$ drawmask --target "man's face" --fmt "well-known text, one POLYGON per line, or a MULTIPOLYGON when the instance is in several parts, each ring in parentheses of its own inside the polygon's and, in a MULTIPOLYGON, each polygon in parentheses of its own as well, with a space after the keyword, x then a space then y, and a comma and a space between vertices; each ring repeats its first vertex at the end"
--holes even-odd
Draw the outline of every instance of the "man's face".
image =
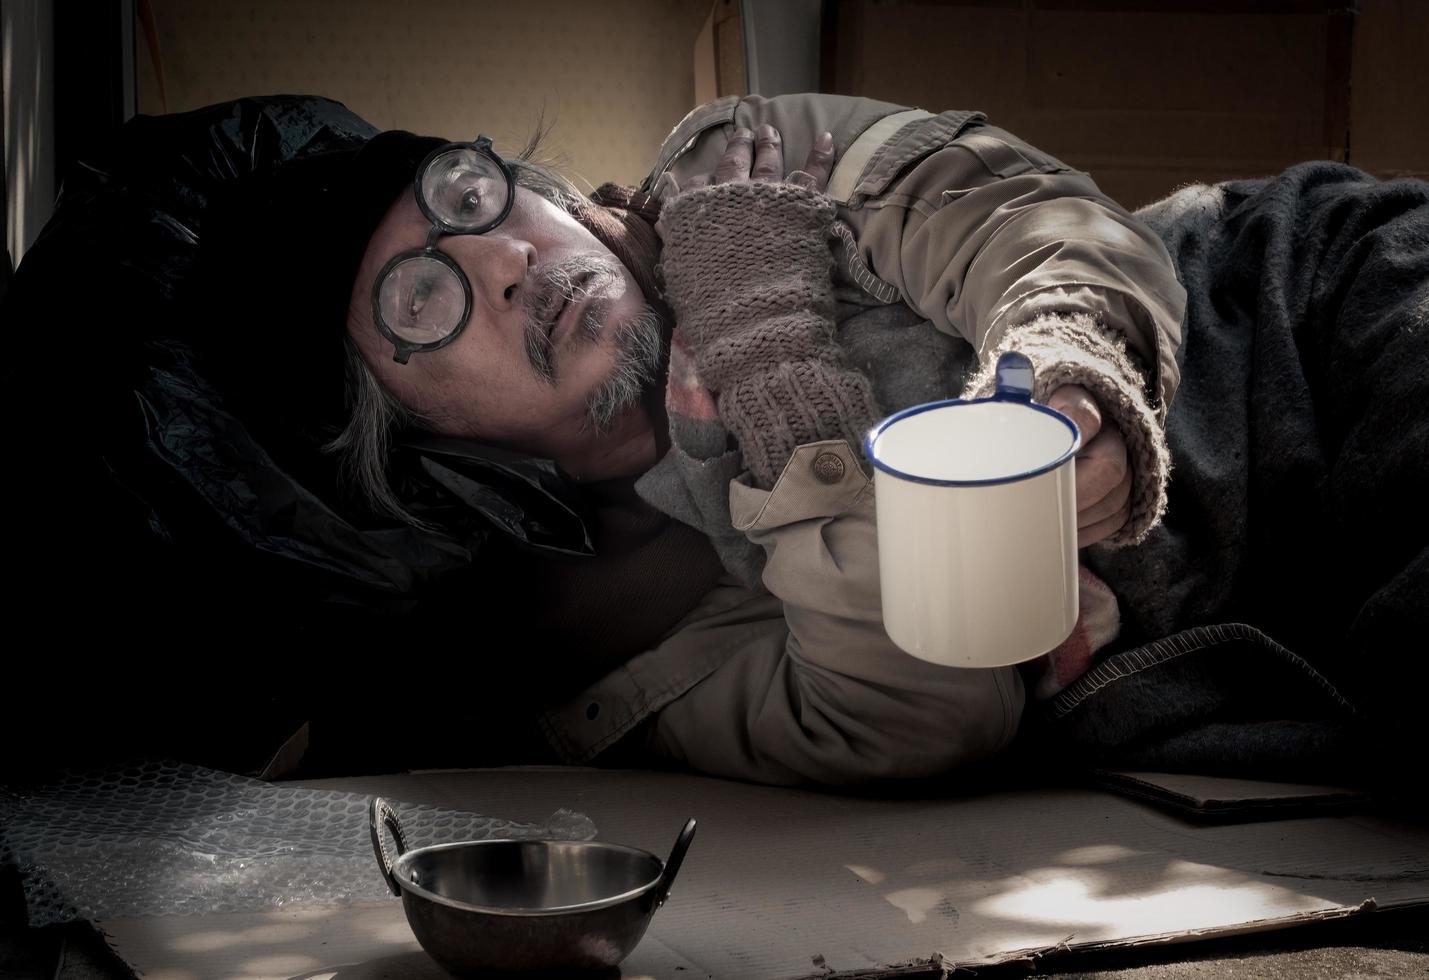
POLYGON ((472 286, 471 317, 455 340, 441 349, 414 353, 406 365, 394 362, 392 344, 377 331, 371 311, 372 283, 386 261, 400 251, 423 247, 431 227, 408 190, 399 196, 370 240, 354 286, 347 329, 381 385, 439 432, 504 445, 555 460, 574 475, 593 479, 641 470, 654 462, 654 438, 637 390, 650 382, 659 347, 658 323, 629 271, 581 223, 536 193, 518 186, 510 215, 497 228, 484 234, 441 237, 436 246, 458 263, 472 286))

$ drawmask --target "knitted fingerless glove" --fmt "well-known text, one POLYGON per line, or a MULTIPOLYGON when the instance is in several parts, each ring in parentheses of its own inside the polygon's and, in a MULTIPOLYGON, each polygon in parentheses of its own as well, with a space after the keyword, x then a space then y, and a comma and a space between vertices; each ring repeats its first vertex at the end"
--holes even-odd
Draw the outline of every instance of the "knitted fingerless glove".
POLYGON ((1154 528, 1166 508, 1166 489, 1171 464, 1164 431, 1144 392, 1142 375, 1130 360, 1123 341, 1088 314, 1044 315, 1029 322, 1009 327, 976 376, 969 383, 964 397, 986 397, 995 391, 994 369, 998 357, 1006 350, 1017 350, 1032 359, 1036 374, 1033 399, 1043 403, 1056 388, 1069 384, 1081 385, 1093 395, 1103 413, 1103 424, 1116 424, 1125 439, 1133 480, 1130 517, 1126 525, 1103 542, 1114 547, 1139 543, 1154 528))
POLYGON ((680 193, 663 208, 664 247, 660 267, 666 295, 702 383, 715 393, 721 420, 737 442, 757 487, 770 489, 798 445, 842 437, 859 453, 863 435, 881 417, 868 378, 846 361, 833 336, 830 237, 836 208, 828 196, 788 183, 742 182, 713 185, 680 193))

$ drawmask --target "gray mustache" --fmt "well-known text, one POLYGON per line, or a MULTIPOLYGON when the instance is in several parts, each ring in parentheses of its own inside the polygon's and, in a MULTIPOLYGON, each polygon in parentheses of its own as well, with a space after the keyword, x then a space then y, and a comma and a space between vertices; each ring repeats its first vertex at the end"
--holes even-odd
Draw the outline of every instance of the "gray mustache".
POLYGON ((526 354, 534 370, 550 385, 555 381, 552 365, 552 347, 549 335, 553 320, 564 304, 574 300, 588 288, 609 282, 611 278, 620 276, 620 270, 612 258, 593 253, 588 253, 537 266, 531 271, 523 302, 526 317, 525 332, 526 354))
POLYGON ((555 262, 543 264, 532 270, 530 284, 527 289, 524 304, 528 319, 543 333, 564 304, 585 294, 580 285, 583 280, 590 279, 605 283, 613 276, 618 277, 621 273, 610 258, 596 254, 583 254, 555 262))

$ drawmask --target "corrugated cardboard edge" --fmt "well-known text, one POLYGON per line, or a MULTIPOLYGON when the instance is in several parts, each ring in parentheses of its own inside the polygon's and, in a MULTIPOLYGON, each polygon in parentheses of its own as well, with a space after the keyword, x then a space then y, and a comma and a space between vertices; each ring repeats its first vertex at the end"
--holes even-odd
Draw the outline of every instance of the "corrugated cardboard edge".
POLYGON ((1208 821, 1224 821, 1266 819, 1302 815, 1320 815, 1364 805, 1372 800, 1368 793, 1352 788, 1324 787, 1322 792, 1279 795, 1273 793, 1273 784, 1267 784, 1267 794, 1258 796, 1225 796, 1193 797, 1155 781, 1156 773, 1139 773, 1096 769, 1091 772, 1094 783, 1107 791, 1152 803, 1185 815, 1208 821))
POLYGON ((825 971, 803 975, 795 980, 881 980, 938 971, 945 980, 959 973, 975 973, 980 969, 1021 963, 1031 969, 1041 969, 1054 959, 1060 967, 1066 965, 1063 961, 1081 954, 1142 948, 1150 948, 1299 928, 1381 911, 1429 906, 1429 899, 1380 903, 1371 896, 1356 906, 1346 906, 1227 926, 1147 935, 1107 941, 1074 943, 1074 935, 1055 945, 1007 951, 977 960, 950 961, 938 952, 928 958, 850 971, 825 971))

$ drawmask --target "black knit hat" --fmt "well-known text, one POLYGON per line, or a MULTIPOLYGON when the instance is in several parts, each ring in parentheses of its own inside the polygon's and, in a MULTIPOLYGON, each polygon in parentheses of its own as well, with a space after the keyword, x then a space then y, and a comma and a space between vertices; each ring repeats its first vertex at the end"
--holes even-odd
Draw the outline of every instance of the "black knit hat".
POLYGON ((204 223, 202 252, 208 286, 206 299, 219 315, 219 370, 228 377, 224 386, 234 397, 250 403, 246 418, 256 412, 283 427, 295 428, 318 440, 331 435, 344 419, 343 341, 355 277, 370 239, 394 201, 411 190, 418 165, 433 150, 449 141, 396 130, 380 133, 358 147, 296 159, 268 172, 251 175, 216 193, 204 223))

